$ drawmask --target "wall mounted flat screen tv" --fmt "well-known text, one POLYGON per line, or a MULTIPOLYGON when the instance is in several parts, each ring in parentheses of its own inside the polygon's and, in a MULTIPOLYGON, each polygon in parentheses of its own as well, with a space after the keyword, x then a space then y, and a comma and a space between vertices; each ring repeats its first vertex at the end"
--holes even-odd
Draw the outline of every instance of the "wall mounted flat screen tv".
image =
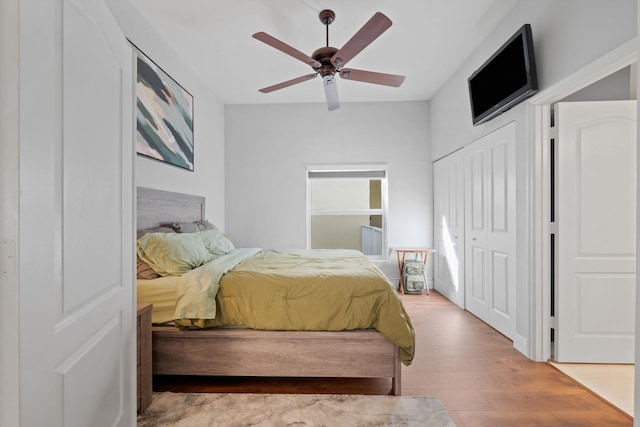
POLYGON ((480 124, 493 118, 533 95, 538 89, 537 77, 531 29, 530 24, 525 24, 505 43, 476 71, 469 77, 468 82, 473 122, 474 125, 480 124))

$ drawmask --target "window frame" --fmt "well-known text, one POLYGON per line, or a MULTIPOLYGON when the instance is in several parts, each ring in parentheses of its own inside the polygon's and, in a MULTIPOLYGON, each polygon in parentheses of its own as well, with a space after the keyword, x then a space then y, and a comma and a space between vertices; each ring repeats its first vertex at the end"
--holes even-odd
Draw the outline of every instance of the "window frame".
POLYGON ((373 165, 311 165, 306 168, 307 201, 306 212, 307 249, 311 249, 312 232, 311 227, 313 216, 328 215, 382 215, 382 250, 380 255, 364 255, 371 260, 382 261, 387 261, 389 252, 388 243, 388 169, 386 165, 382 164, 377 164, 373 165), (312 209, 312 200, 311 181, 317 179, 345 179, 343 178, 364 179, 368 180, 375 179, 380 179, 381 183, 381 208, 373 209, 312 209))

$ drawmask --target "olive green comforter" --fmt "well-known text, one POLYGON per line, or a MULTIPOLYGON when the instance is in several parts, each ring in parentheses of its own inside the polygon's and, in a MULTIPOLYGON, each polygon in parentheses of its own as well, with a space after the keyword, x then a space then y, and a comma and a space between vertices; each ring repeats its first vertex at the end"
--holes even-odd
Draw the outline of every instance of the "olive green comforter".
POLYGON ((332 331, 374 328, 401 349, 401 359, 405 365, 410 365, 414 355, 415 336, 411 322, 397 294, 380 270, 358 251, 346 250, 294 250, 290 251, 257 250, 240 254, 235 251, 228 255, 236 258, 231 264, 219 259, 211 263, 220 265, 216 268, 208 264, 184 275, 185 280, 178 290, 178 300, 175 323, 181 328, 190 329, 226 326, 240 326, 265 330, 327 330, 332 331), (197 299, 203 294, 215 295, 215 307, 207 306, 197 299), (204 285, 209 274, 218 278, 218 284, 204 285))

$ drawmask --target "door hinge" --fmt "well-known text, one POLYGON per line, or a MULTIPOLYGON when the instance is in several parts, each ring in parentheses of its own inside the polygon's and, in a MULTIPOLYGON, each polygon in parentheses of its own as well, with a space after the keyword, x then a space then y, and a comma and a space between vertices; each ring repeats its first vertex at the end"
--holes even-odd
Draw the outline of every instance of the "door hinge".
POLYGON ((12 274, 16 271, 16 246, 15 241, 10 239, 4 238, 0 238, 0 276, 3 277, 8 276, 12 274))
POLYGON ((549 130, 549 139, 557 139, 558 135, 558 128, 556 127, 550 127, 549 130))

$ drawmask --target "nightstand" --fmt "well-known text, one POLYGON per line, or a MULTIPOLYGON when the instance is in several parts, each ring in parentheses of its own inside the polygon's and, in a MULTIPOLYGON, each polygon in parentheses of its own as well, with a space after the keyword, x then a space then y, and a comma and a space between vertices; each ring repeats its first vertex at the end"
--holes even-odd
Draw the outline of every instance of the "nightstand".
MULTIPOLYGON (((428 254, 436 250, 429 248, 392 248, 397 254, 398 265, 400 276, 399 284, 399 288, 402 294, 405 293, 403 276, 403 272, 405 263, 405 258, 407 254, 414 254, 416 261, 419 255, 424 266, 426 266, 428 254)), ((425 283, 424 283, 426 294, 429 295, 429 290, 428 285, 426 282, 426 274, 424 274, 425 283)))
POLYGON ((151 316, 152 304, 144 303, 138 303, 137 306, 137 406, 138 412, 142 412, 148 407, 151 402, 152 394, 152 350, 151 341, 152 337, 151 330, 151 316))

